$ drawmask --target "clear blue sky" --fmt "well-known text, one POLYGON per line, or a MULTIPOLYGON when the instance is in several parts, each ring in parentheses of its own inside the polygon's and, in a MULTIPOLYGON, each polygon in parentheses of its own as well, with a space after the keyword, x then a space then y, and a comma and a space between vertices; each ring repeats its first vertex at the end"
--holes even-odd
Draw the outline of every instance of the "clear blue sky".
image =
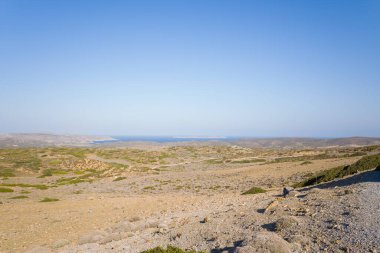
POLYGON ((63 0, 59 1, 24 0, 0 0, 0 132, 44 132, 74 134, 147 135, 217 135, 240 136, 304 136, 321 137, 360 136, 380 136, 380 1, 355 0, 275 1, 224 1, 220 0, 126 1, 63 0))

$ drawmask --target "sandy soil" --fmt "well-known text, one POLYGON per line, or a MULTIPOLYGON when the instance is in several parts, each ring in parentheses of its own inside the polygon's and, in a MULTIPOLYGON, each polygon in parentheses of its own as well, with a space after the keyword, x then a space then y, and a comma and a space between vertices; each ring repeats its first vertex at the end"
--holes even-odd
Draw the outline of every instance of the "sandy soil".
MULTIPOLYGON (((137 252, 151 246, 172 243, 170 237, 173 233, 186 234, 186 223, 193 224, 192 230, 202 229, 198 223, 202 219, 215 213, 221 213, 233 208, 230 222, 234 222, 233 216, 248 212, 246 208, 254 210, 265 207, 278 193, 279 187, 298 178, 304 174, 354 162, 357 158, 347 158, 316 160, 307 165, 300 165, 300 161, 248 166, 240 165, 231 166, 217 165, 211 166, 207 169, 198 169, 196 162, 184 170, 174 171, 165 171, 155 174, 125 174, 126 179, 114 183, 113 178, 101 179, 92 183, 83 183, 76 185, 69 185, 43 190, 34 189, 28 194, 20 194, 24 188, 15 187, 14 193, 1 193, 0 218, 1 216, 0 229, 0 252, 24 252, 37 246, 44 246, 44 250, 76 252, 79 248, 82 252, 96 251, 100 252, 111 251, 109 243, 126 240, 123 245, 118 246, 119 252, 137 252), (95 239, 95 248, 86 248, 87 242, 77 246, 84 236, 97 231, 105 231, 110 237, 99 246, 95 239), (115 235, 113 226, 129 220, 140 220, 139 227, 115 235), (260 186, 272 190, 270 193, 253 197, 241 196, 241 193, 253 186, 260 186), (45 197, 58 198, 60 201, 44 203, 38 201, 45 197), (168 226, 172 226, 174 220, 178 229, 174 229, 168 238, 168 226), (19 195, 28 195, 28 199, 8 199, 19 195), (156 233, 167 235, 155 240, 156 233), (140 221, 150 221, 153 225, 146 227, 148 223, 140 221), (128 249, 123 246, 130 245, 128 249)), ((219 242, 213 244, 207 243, 210 238, 196 237, 176 244, 180 246, 202 249, 210 249, 220 247, 228 247, 242 233, 247 233, 236 227, 236 234, 229 237, 221 237, 219 242)), ((19 182, 36 184, 55 181, 55 176, 47 178, 24 177, 7 179, 7 183, 19 182)), ((256 224, 264 224, 269 219, 254 211, 251 218, 256 220, 256 224)), ((220 233, 228 229, 228 224, 222 225, 224 216, 215 216, 219 221, 220 233)), ((213 228, 208 226, 204 233, 209 237, 213 228)), ((36 252, 43 250, 43 248, 35 248, 36 252)))

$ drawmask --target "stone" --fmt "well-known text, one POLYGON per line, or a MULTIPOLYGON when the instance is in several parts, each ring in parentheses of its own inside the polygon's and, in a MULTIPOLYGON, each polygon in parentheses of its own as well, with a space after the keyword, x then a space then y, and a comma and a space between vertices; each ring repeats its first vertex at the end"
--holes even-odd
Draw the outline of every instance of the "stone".
POLYGON ((284 187, 283 190, 283 195, 284 197, 288 196, 291 191, 294 191, 294 188, 292 187, 284 187))
POLYGON ((206 217, 200 222, 203 223, 207 223, 208 221, 208 217, 206 217))
POLYGON ((285 230, 293 226, 298 224, 299 223, 297 219, 297 218, 289 216, 285 217, 283 217, 276 221, 275 224, 275 231, 280 231, 285 230))

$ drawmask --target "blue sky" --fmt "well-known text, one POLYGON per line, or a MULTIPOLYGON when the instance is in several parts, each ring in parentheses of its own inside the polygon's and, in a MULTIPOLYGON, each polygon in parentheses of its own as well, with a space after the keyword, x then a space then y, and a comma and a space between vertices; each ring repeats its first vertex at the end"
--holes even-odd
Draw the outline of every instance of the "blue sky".
POLYGON ((89 1, 0 0, 0 132, 43 132, 73 134, 148 135, 254 136, 259 137, 295 136, 326 137, 359 136, 380 136, 380 1, 372 1, 224 1, 220 0, 168 1, 89 1))

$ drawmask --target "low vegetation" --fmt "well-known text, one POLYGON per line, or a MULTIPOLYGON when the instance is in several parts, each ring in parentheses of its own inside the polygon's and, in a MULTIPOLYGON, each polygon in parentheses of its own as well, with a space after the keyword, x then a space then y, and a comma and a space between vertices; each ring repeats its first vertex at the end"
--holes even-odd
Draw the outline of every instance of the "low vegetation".
MULTIPOLYGON (((144 251, 140 252, 143 253, 196 253, 198 252, 194 250, 185 250, 175 247, 171 246, 167 246, 167 248, 165 249, 158 247, 144 251)), ((205 251, 201 251, 197 253, 205 253, 205 251)))
POLYGON ((40 177, 41 178, 53 176, 53 173, 51 169, 45 169, 40 177))
POLYGON ((118 177, 113 180, 114 181, 120 181, 126 179, 126 177, 118 177))
POLYGON ((0 184, 0 186, 18 187, 24 187, 22 188, 27 187, 34 188, 42 190, 45 190, 49 188, 49 186, 40 184, 24 184, 21 183, 17 184, 0 184))
POLYGON ((14 192, 14 190, 10 188, 0 187, 0 192, 3 193, 14 192))
POLYGON ((247 159, 243 160, 234 160, 230 162, 233 163, 242 164, 247 163, 253 163, 266 162, 266 160, 264 159, 247 159))
POLYGON ((331 151, 327 151, 321 154, 313 155, 293 156, 289 156, 276 158, 273 160, 266 163, 270 164, 274 163, 291 162, 305 161, 314 160, 320 160, 338 158, 343 158, 354 157, 363 156, 367 154, 366 152, 354 152, 337 154, 331 151))
POLYGON ((340 178, 357 173, 358 172, 365 171, 376 168, 376 167, 380 166, 380 154, 374 154, 376 155, 371 155, 363 157, 352 165, 342 166, 337 167, 323 171, 301 182, 295 184, 294 187, 304 187, 314 185, 325 182, 331 181, 335 179, 340 178))
POLYGON ((267 191, 263 189, 258 187, 253 187, 247 191, 241 194, 244 195, 253 194, 264 193, 267 191))
POLYGON ((14 177, 15 175, 14 169, 6 168, 0 168, 0 177, 14 177))
MULTIPOLYGON (((33 171, 38 171, 41 166, 41 160, 38 156, 37 152, 35 151, 36 149, 23 148, 20 148, 16 149, 0 149, 0 155, 2 158, 0 161, 0 167, 5 167, 3 168, 9 167, 6 169, 12 169, 25 168, 29 169, 33 171)), ((11 170, 8 171, 13 173, 11 170)))
POLYGON ((56 198, 50 198, 46 197, 43 199, 39 201, 42 202, 55 202, 60 200, 56 198))
POLYGON ((18 196, 17 196, 9 198, 10 199, 23 199, 28 198, 28 196, 22 195, 18 196))
POLYGON ((70 177, 68 178, 63 178, 59 179, 56 181, 57 185, 68 185, 81 183, 88 182, 92 182, 92 180, 88 179, 84 179, 77 177, 70 177))
POLYGON ((155 187, 153 186, 146 186, 142 189, 145 190, 155 190, 155 187))

